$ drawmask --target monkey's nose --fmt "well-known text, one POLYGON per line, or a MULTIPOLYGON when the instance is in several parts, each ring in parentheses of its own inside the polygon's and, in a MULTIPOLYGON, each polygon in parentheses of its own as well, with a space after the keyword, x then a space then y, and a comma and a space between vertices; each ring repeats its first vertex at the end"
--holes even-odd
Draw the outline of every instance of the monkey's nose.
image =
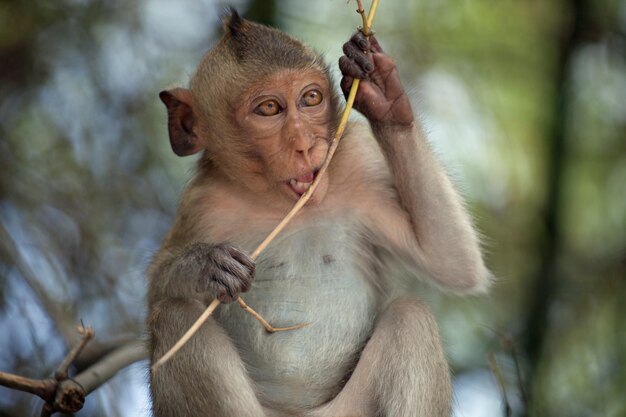
POLYGON ((305 150, 299 149, 296 150, 296 152, 298 157, 303 161, 306 166, 311 166, 312 164, 311 157, 313 146, 312 146, 305 150))
POLYGON ((313 143, 308 143, 308 144, 300 146, 296 146, 296 152, 300 155, 306 155, 306 156, 310 155, 312 151, 315 146, 313 143))

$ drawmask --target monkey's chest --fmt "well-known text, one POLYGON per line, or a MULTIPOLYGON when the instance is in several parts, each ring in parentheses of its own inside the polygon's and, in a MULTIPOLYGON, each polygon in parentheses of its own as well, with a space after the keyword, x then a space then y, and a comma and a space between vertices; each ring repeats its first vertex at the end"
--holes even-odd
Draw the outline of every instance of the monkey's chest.
POLYGON ((219 309, 216 318, 229 334, 237 347, 259 392, 260 400, 270 406, 277 404, 295 408, 316 406, 335 396, 358 359, 359 354, 371 332, 375 311, 375 298, 373 290, 355 261, 354 244, 335 230, 336 238, 330 241, 319 240, 320 236, 294 236, 281 242, 258 261, 255 280, 252 290, 243 296, 246 302, 274 326, 281 327, 306 323, 308 327, 291 331, 268 334, 254 318, 244 312, 234 303, 219 309))

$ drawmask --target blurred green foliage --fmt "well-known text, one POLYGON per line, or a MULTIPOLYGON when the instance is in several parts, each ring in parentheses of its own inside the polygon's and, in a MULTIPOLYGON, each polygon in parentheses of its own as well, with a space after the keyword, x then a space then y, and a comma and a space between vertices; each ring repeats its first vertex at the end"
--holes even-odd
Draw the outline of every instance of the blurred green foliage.
MULTIPOLYGON (((456 416, 505 415, 504 397, 514 415, 553 416, 626 416, 626 332, 624 328, 626 282, 626 2, 621 0, 590 1, 440 1, 422 0, 413 2, 382 2, 374 28, 384 48, 395 58, 434 147, 457 179, 482 230, 489 265, 498 278, 490 297, 463 299, 426 288, 418 289, 437 312, 456 377, 456 416), (488 356, 493 353, 506 388, 503 396, 488 370, 488 356)), ((139 334, 143 315, 144 269, 171 222, 179 193, 194 162, 176 158, 170 151, 158 91, 176 83, 184 84, 217 32, 221 2, 139 0, 127 1, 66 0, 57 2, 4 0, 0 5, 0 254, 0 369, 38 378, 51 373, 73 337, 73 325, 80 319, 95 326, 100 340, 139 334)), ((251 15, 272 23, 313 45, 332 63, 339 58, 341 46, 359 22, 354 3, 291 1, 250 4, 251 15)), ((135 368, 88 398, 85 415, 145 415, 145 385, 141 368, 135 368)), ((0 415, 36 415, 38 402, 27 395, 0 388, 0 415)), ((244 11, 249 2, 231 2, 244 11)))

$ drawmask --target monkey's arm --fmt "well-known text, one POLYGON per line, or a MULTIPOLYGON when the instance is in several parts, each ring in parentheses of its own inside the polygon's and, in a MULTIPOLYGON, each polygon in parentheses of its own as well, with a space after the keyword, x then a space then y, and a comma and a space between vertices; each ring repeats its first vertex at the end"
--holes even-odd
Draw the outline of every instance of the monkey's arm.
POLYGON ((249 290, 254 276, 255 264, 249 257, 232 246, 224 244, 216 245, 198 242, 183 246, 162 248, 155 258, 149 270, 150 283, 148 294, 148 301, 150 306, 165 298, 192 298, 207 304, 215 297, 219 298, 222 303, 229 303, 236 299, 240 292, 245 292, 249 290))
POLYGON ((415 235, 415 239, 403 239, 401 234, 388 235, 388 239, 397 246, 402 246, 410 252, 423 270, 442 286, 456 290, 480 292, 485 290, 489 283, 490 274, 483 263, 478 237, 461 199, 439 162, 435 157, 416 124, 401 128, 373 124, 372 128, 387 161, 402 206, 409 215, 410 225, 415 235))
POLYGON ((343 74, 342 87, 345 93, 355 76, 362 80, 355 102, 355 107, 367 117, 389 167, 402 207, 408 214, 408 221, 398 214, 398 210, 386 209, 386 216, 392 215, 394 227, 383 228, 382 232, 393 246, 409 253, 419 268, 444 287, 459 290, 482 291, 488 286, 490 274, 483 262, 478 238, 460 197, 439 162, 434 156, 415 119, 407 96, 401 83, 393 60, 385 54, 374 37, 367 44, 360 31, 344 47, 345 56, 340 59, 340 68, 343 74), (406 236, 406 229, 411 230, 414 236, 406 236))

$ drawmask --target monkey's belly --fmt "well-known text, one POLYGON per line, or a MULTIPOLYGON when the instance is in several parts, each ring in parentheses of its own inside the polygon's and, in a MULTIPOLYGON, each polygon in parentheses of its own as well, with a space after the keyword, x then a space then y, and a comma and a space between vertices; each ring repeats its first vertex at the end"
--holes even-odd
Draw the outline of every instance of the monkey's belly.
POLYGON ((258 392, 260 399, 265 405, 289 409, 317 406, 333 398, 346 381, 358 358, 359 354, 371 332, 375 311, 375 304, 373 291, 355 267, 342 263, 341 259, 318 253, 307 259, 300 259, 297 265, 291 265, 286 261, 259 262, 257 266, 257 276, 251 292, 243 296, 246 302, 274 326, 280 327, 306 323, 307 327, 297 330, 268 334, 259 322, 239 308, 235 303, 220 309, 216 318, 229 334, 238 349, 258 392))

